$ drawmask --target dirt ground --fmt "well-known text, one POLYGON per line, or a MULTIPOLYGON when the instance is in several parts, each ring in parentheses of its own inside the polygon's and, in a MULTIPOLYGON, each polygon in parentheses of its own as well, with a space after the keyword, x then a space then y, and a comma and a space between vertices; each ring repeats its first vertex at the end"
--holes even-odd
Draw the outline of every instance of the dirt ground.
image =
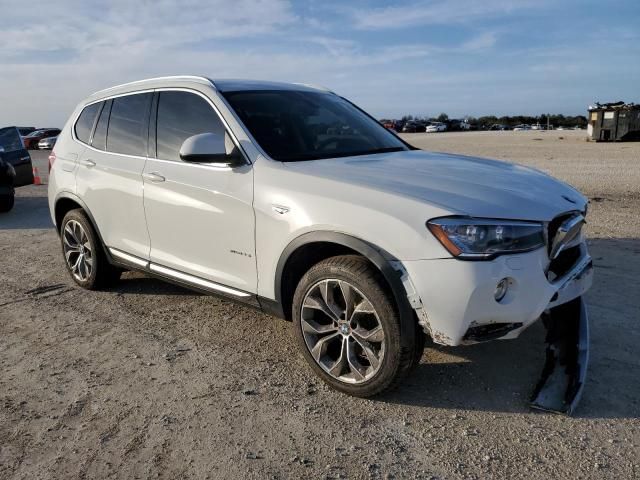
MULTIPOLYGON (((216 298, 203 296, 129 272, 115 289, 89 293, 76 288, 65 271, 57 237, 49 220, 45 187, 32 186, 19 189, 15 209, 0 220, 0 479, 85 478, 441 478, 640 478, 640 470, 640 240, 640 144, 597 144, 584 141, 585 132, 467 132, 463 133, 406 135, 409 142, 426 149, 508 159, 547 171, 576 186, 591 198, 588 230, 596 277, 588 296, 592 338, 589 377, 581 404, 573 418, 530 411, 526 404, 544 363, 544 329, 537 323, 517 340, 454 348, 429 345, 418 369, 401 388, 374 400, 355 399, 330 390, 315 377, 296 350, 290 324, 216 298)), ((41 172, 46 171, 46 152, 33 154, 41 172)))

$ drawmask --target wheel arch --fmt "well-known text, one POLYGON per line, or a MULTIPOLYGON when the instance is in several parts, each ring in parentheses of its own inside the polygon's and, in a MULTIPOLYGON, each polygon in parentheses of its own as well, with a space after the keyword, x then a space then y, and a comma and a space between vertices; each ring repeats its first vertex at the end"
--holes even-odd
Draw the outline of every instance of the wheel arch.
POLYGON ((70 192, 62 192, 56 197, 54 205, 54 215, 56 231, 60 234, 62 221, 65 215, 70 211, 74 209, 81 209, 87 216, 100 242, 101 247, 109 262, 113 264, 113 260, 104 242, 94 217, 84 201, 76 195, 70 192))
POLYGON ((331 256, 346 254, 358 254, 364 257, 376 268, 380 271, 391 291, 400 316, 401 326, 401 340, 403 344, 409 346, 413 345, 416 321, 413 309, 407 298, 407 294, 398 271, 394 269, 391 263, 376 246, 359 238, 341 232, 323 231, 316 231, 303 234, 291 241, 283 251, 277 264, 274 283, 276 303, 281 310, 278 315, 290 320, 293 294, 299 280, 312 265, 331 256), (310 258, 304 258, 308 253, 312 253, 310 258))

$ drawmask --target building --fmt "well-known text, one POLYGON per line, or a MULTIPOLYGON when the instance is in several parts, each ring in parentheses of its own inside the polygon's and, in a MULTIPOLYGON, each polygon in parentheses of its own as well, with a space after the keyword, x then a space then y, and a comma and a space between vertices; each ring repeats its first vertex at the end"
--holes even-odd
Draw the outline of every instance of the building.
POLYGON ((621 101, 619 102, 602 104, 597 103, 593 106, 589 106, 588 125, 588 134, 591 139, 597 141, 617 141, 640 140, 640 106, 632 103, 628 104, 621 101))

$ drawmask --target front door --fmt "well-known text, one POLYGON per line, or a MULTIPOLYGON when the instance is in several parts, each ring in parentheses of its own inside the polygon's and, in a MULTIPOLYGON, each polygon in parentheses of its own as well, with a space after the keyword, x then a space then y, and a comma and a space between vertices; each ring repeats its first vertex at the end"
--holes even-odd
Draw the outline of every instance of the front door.
POLYGON ((251 165, 234 168, 217 165, 185 162, 180 159, 179 150, 183 141, 193 135, 209 132, 222 134, 225 128, 209 101, 199 94, 185 91, 159 91, 152 115, 152 131, 153 118, 157 119, 154 132, 150 134, 151 141, 155 138, 156 153, 152 145, 144 170, 144 206, 151 243, 150 260, 154 264, 170 268, 203 279, 251 293, 257 290, 255 251, 253 199, 253 171, 251 165))

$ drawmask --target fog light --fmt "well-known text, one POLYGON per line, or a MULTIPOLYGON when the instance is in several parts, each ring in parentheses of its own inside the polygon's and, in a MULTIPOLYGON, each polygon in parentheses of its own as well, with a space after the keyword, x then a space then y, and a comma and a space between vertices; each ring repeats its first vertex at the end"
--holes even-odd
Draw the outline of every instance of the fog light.
POLYGON ((509 281, 507 278, 503 278, 503 279, 499 281, 497 285, 494 293, 494 297, 497 302, 500 302, 505 296, 508 290, 509 286, 509 281))

